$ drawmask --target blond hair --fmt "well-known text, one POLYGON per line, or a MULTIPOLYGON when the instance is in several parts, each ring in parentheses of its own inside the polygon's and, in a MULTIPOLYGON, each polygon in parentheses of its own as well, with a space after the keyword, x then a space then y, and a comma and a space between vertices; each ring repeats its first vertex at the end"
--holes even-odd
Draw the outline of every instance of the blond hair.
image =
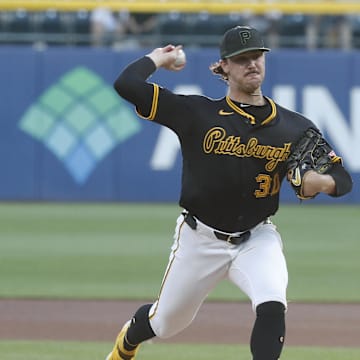
POLYGON ((226 81, 228 80, 228 76, 224 71, 221 65, 221 61, 219 59, 219 61, 214 63, 209 66, 210 71, 214 74, 221 77, 222 80, 226 81))

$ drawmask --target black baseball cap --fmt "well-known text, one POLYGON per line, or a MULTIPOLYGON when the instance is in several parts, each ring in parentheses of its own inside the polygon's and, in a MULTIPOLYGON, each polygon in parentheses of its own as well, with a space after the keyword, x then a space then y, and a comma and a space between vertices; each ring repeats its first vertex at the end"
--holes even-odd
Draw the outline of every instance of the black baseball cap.
POLYGON ((248 51, 259 50, 266 51, 270 51, 270 49, 265 47, 263 38, 259 32, 255 29, 247 26, 237 26, 226 31, 224 35, 220 44, 220 55, 222 59, 230 58, 231 57, 248 51))

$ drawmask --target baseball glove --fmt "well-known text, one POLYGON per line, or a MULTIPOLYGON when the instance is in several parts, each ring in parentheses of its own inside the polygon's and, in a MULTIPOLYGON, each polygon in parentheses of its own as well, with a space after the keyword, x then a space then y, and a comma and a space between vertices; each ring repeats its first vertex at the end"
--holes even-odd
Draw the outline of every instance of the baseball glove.
POLYGON ((304 133, 294 147, 294 148, 287 161, 288 178, 287 178, 295 192, 296 196, 300 199, 310 199, 316 196, 305 196, 303 193, 303 186, 304 176, 307 171, 313 170, 320 174, 325 174, 330 170, 335 163, 341 163, 341 158, 335 154, 334 150, 331 147, 317 130, 309 127, 304 133))

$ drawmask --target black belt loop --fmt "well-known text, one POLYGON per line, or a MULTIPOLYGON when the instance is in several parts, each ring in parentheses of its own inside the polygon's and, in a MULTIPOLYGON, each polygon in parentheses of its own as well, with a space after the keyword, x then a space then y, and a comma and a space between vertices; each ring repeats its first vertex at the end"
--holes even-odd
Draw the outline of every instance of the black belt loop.
POLYGON ((183 212, 184 220, 190 227, 191 229, 196 230, 197 226, 197 224, 196 220, 191 214, 187 212, 183 212))
MULTIPOLYGON (((224 233, 214 230, 213 229, 213 233, 217 239, 236 245, 238 245, 242 243, 247 241, 250 237, 251 233, 249 230, 244 232, 237 235, 233 235, 224 233)), ((184 216, 184 220, 191 229, 196 230, 197 226, 197 222, 195 217, 189 213, 185 211, 181 214, 184 216)))

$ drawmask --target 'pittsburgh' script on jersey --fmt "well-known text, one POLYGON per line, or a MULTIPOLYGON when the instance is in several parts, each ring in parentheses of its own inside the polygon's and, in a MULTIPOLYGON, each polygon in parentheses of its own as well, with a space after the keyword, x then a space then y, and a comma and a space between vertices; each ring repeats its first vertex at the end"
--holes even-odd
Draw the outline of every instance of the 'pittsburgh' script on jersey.
POLYGON ((269 160, 265 167, 266 170, 271 172, 275 169, 278 163, 286 160, 290 153, 291 143, 285 143, 283 147, 276 147, 268 145, 262 145, 258 143, 258 139, 254 137, 250 138, 247 143, 241 143, 241 136, 227 136, 226 130, 220 127, 214 127, 207 132, 204 138, 203 145, 203 149, 205 153, 210 153, 226 155, 233 155, 239 157, 251 157, 269 160))

